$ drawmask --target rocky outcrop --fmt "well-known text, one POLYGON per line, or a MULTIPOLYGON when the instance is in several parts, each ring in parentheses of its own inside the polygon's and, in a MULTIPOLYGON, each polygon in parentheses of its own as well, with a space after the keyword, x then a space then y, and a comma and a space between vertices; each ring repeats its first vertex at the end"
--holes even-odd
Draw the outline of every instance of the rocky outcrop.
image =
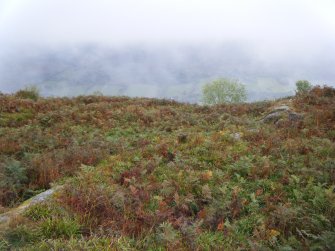
POLYGON ((287 111, 291 110, 289 106, 287 105, 282 105, 280 106, 275 107, 272 109, 274 112, 287 111))
POLYGON ((272 112, 265 116, 261 121, 265 123, 274 123, 274 124, 280 119, 283 117, 283 112, 279 111, 275 112, 272 112))
POLYGON ((279 126, 282 125, 290 125, 295 124, 300 121, 303 120, 303 115, 294 111, 294 109, 287 104, 282 104, 279 106, 273 107, 261 120, 261 122, 269 124, 274 124, 279 126))
POLYGON ((295 112, 290 112, 288 115, 288 117, 289 121, 290 121, 294 122, 299 121, 303 119, 303 115, 295 112))
POLYGON ((12 209, 6 213, 0 214, 0 228, 4 228, 8 224, 11 219, 21 214, 30 207, 38 203, 44 202, 45 201, 53 195, 56 191, 60 190, 62 186, 56 186, 37 195, 29 199, 16 208, 12 209))

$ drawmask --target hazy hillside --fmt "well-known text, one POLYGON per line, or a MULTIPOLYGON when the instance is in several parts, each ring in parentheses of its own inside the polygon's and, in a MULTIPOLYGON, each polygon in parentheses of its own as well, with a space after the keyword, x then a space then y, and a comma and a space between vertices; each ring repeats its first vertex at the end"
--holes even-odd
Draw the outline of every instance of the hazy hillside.
POLYGON ((294 97, 274 101, 232 105, 206 106, 193 105, 158 99, 94 96, 82 96, 71 98, 27 99, 27 92, 0 96, 0 212, 0 250, 285 250, 335 250, 335 89, 328 87, 315 87, 311 92, 294 97), (59 189, 50 198, 29 207, 29 201, 17 208, 22 202, 51 187, 59 189))
POLYGON ((335 251, 335 0, 283 0, 279 1, 259 0, 98 0, 0 0, 0 251, 242 251, 335 251))
POLYGON ((270 99, 294 94, 294 82, 299 79, 308 79, 315 84, 332 84, 335 78, 335 74, 333 70, 335 63, 332 53, 325 49, 313 54, 284 56, 264 58, 259 50, 241 43, 226 43, 214 46, 203 45, 155 46, 129 46, 113 48, 101 46, 93 44, 84 46, 44 48, 34 46, 14 47, 10 50, 0 49, 0 89, 5 92, 13 92, 28 84, 35 84, 40 87, 43 95, 50 96, 73 96, 83 94, 90 94, 96 91, 109 95, 120 95, 165 98, 172 98, 176 100, 190 102, 199 102, 200 98, 201 86, 207 81, 220 77, 239 78, 247 87, 250 100, 270 99), (327 64, 327 68, 322 67, 327 64))

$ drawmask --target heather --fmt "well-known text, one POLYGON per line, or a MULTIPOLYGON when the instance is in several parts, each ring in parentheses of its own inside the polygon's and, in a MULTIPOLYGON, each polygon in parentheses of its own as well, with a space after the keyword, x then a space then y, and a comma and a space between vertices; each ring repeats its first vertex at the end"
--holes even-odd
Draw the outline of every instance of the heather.
POLYGON ((335 91, 332 87, 316 87, 293 96, 272 101, 205 106, 158 99, 94 96, 82 96, 71 98, 46 98, 28 95, 22 92, 16 95, 0 95, 0 210, 5 213, 33 196, 54 186, 62 187, 52 198, 29 208, 22 214, 9 222, 9 227, 0 231, 0 249, 39 250, 335 250, 335 91))

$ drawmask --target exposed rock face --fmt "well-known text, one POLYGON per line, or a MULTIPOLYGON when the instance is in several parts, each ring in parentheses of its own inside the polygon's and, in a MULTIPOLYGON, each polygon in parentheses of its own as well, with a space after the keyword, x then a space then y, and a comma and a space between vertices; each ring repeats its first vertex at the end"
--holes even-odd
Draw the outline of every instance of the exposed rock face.
POLYGON ((273 112, 280 111, 289 111, 290 109, 290 107, 286 105, 283 105, 273 108, 273 112))
POLYGON ((293 111, 293 109, 289 106, 285 104, 283 104, 283 105, 275 107, 266 115, 260 120, 264 123, 271 123, 277 125, 290 125, 293 123, 299 122, 303 119, 303 115, 293 111), (290 123, 285 123, 288 122, 290 123))
POLYGON ((288 116, 288 119, 293 122, 302 120, 303 119, 303 115, 295 112, 290 112, 288 116))
POLYGON ((275 123, 280 119, 283 117, 283 112, 279 111, 275 112, 273 112, 265 116, 262 120, 262 122, 267 123, 275 123))
POLYGON ((5 214, 0 215, 0 228, 1 226, 1 225, 7 223, 8 222, 10 218, 8 214, 9 213, 5 213, 5 214))
POLYGON ((45 201, 52 196, 55 192, 59 190, 62 186, 57 186, 53 188, 52 188, 41 193, 29 199, 21 204, 20 206, 0 215, 0 229, 6 226, 6 225, 10 220, 12 218, 23 213, 25 210, 34 205, 45 201))

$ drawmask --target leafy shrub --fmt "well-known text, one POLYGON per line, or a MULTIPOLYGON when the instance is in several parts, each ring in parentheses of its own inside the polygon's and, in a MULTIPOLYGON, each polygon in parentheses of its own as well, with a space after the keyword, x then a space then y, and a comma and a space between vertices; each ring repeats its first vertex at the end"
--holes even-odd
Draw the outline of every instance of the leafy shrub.
POLYGON ((22 166, 20 162, 12 159, 10 159, 1 164, 0 165, 0 199, 1 203, 5 205, 9 205, 13 200, 18 198, 21 193, 25 183, 28 181, 27 176, 26 169, 22 166))
POLYGON ((296 89, 297 94, 304 94, 308 92, 312 89, 312 86, 310 82, 306 80, 299 80, 296 82, 296 86, 297 90, 296 89))
POLYGON ((16 97, 26 99, 30 99, 36 101, 39 99, 40 95, 39 90, 37 86, 31 85, 32 86, 27 86, 25 89, 17 91, 15 94, 16 97))
POLYGON ((238 103, 246 101, 247 96, 245 86, 236 80, 221 78, 208 83, 203 86, 203 102, 206 104, 211 105, 227 103, 238 103))

